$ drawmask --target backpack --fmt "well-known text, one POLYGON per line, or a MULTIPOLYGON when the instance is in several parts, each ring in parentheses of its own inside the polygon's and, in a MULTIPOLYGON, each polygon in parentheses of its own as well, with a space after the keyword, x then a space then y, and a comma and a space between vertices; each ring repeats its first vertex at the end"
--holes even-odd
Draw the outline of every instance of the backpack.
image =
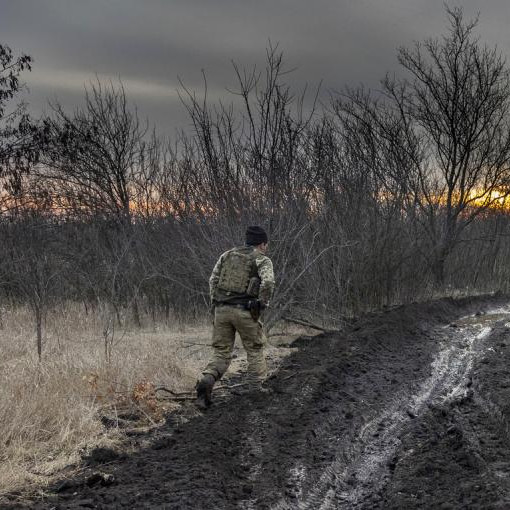
POLYGON ((257 275, 256 258, 256 253, 254 249, 245 247, 241 248, 235 248, 227 253, 222 263, 218 284, 218 289, 228 294, 232 293, 239 294, 247 294, 255 298, 258 294, 257 281, 260 283, 257 275))

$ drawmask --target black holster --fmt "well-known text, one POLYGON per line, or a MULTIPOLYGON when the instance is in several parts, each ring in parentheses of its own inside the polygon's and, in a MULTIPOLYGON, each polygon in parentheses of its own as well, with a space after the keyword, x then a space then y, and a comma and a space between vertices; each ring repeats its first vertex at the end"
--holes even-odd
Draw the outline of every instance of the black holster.
POLYGON ((258 300, 250 300, 247 305, 247 309, 249 310, 253 320, 257 322, 260 318, 262 309, 262 305, 260 301, 258 300))

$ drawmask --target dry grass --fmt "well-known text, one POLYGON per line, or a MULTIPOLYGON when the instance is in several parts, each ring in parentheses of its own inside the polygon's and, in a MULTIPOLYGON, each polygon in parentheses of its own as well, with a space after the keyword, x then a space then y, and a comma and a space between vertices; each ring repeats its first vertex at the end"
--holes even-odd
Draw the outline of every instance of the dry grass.
POLYGON ((98 418, 105 408, 120 405, 128 400, 132 401, 133 389, 143 387, 144 381, 165 386, 177 391, 191 391, 197 376, 208 355, 208 348, 202 345, 209 342, 209 327, 204 323, 192 327, 161 325, 140 328, 118 328, 114 341, 111 363, 105 361, 102 323, 99 316, 86 315, 79 306, 69 306, 64 310, 48 315, 42 363, 37 360, 33 322, 30 312, 27 308, 2 309, 2 328, 0 332, 0 435, 1 439, 0 464, 0 495, 17 490, 43 486, 62 468, 76 463, 84 449, 99 445, 112 445, 120 440, 119 430, 105 430, 98 418))
MULTIPOLYGON (((84 309, 75 304, 48 315, 45 331, 42 363, 37 360, 33 320, 28 308, 1 309, 0 349, 2 353, 0 360, 0 496, 17 491, 25 493, 42 490, 66 468, 77 466, 84 451, 96 446, 116 446, 122 443, 122 434, 117 428, 105 429, 100 420, 101 415, 114 413, 128 403, 137 405, 152 423, 163 417, 164 408, 159 404, 157 409, 151 406, 155 401, 143 401, 154 386, 161 385, 178 392, 192 391, 194 384, 210 353, 210 325, 206 322, 193 325, 153 323, 148 321, 142 328, 129 327, 117 328, 111 360, 108 364, 105 359, 103 334, 104 324, 100 314, 86 314, 84 309)), ((299 332, 292 330, 287 337, 277 336, 277 341, 295 338, 299 332)), ((242 350, 237 365, 243 362, 242 350)))

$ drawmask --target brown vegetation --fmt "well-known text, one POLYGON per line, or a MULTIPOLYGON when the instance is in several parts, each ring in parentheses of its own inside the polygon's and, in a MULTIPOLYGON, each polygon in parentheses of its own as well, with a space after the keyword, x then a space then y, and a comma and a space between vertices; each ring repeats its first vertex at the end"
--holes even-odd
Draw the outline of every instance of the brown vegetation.
POLYGON ((86 451, 95 446, 115 446, 120 440, 119 428, 104 428, 100 417, 113 417, 128 411, 139 416, 135 425, 158 423, 168 407, 154 400, 154 382, 179 392, 191 391, 196 375, 208 354, 209 331, 205 325, 172 327, 163 323, 139 328, 126 327, 120 331, 116 341, 116 351, 109 363, 105 362, 103 353, 102 324, 97 316, 84 314, 79 305, 68 305, 48 314, 44 348, 46 353, 44 363, 40 363, 34 350, 30 308, 26 307, 11 309, 2 308, 2 328, 0 332, 0 347, 2 351, 0 409, 0 434, 2 438, 0 481, 0 495, 24 488, 28 489, 47 484, 53 476, 65 467, 76 466, 86 451))

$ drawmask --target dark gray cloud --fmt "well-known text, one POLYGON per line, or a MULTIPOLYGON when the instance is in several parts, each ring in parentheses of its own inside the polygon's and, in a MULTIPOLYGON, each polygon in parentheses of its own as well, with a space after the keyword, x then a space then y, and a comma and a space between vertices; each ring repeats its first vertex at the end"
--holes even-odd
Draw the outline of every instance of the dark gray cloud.
MULTIPOLYGON (((176 129, 190 124, 177 95, 178 75, 192 89, 202 90, 202 69, 207 73, 210 98, 227 97, 225 88, 234 86, 231 58, 244 66, 263 65, 268 40, 277 42, 285 54, 288 67, 298 68, 288 79, 297 89, 323 81, 325 91, 363 82, 373 88, 387 71, 398 72, 395 55, 397 47, 443 33, 446 23, 443 0, 260 0, 256 2, 227 0, 0 0, 0 41, 35 58, 34 71, 25 77, 31 91, 28 97, 33 113, 42 112, 48 99, 58 98, 69 109, 82 101, 84 84, 97 76, 101 79, 122 79, 130 99, 137 104, 140 115, 148 117, 161 130, 170 134, 176 129)), ((491 45, 497 44, 504 54, 510 54, 508 28, 510 21, 510 3, 506 0, 465 0, 456 4, 463 6, 468 17, 481 11, 479 33, 482 39, 491 45)))

